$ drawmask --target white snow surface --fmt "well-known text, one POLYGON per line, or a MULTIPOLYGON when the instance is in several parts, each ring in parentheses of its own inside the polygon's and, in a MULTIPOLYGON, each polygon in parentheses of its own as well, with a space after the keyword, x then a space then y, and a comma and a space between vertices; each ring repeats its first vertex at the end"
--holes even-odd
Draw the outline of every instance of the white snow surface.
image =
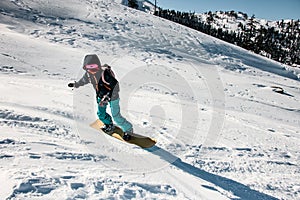
POLYGON ((299 150, 300 136, 300 96, 299 73, 286 69, 283 65, 182 26, 124 6, 117 2, 105 0, 1 0, 0 5, 0 94, 0 199, 209 199, 213 200, 226 199, 300 199, 300 154, 299 150), (122 114, 133 123, 135 132, 156 138, 159 142, 152 149, 142 149, 130 144, 123 143, 90 128, 89 124, 96 119, 96 106, 94 92, 90 85, 73 90, 67 87, 68 82, 78 80, 83 74, 82 65, 83 56, 89 53, 96 53, 103 63, 110 64, 120 81, 122 114))

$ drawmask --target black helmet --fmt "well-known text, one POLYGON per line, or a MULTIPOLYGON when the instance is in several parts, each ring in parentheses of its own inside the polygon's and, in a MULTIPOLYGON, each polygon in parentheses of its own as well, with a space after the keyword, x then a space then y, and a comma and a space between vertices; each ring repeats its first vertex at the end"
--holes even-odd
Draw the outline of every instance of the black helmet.
POLYGON ((83 62, 83 68, 85 69, 86 66, 89 65, 95 64, 98 65, 99 69, 101 65, 101 63, 97 55, 95 54, 88 54, 90 55, 86 55, 83 62))

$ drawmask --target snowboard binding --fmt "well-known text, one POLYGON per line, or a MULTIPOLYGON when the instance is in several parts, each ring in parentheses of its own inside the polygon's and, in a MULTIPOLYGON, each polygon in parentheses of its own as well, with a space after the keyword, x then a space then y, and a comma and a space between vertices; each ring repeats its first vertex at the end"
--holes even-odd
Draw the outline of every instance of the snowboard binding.
POLYGON ((131 139, 131 135, 125 132, 123 136, 123 138, 125 141, 129 141, 131 139))
POLYGON ((112 124, 106 124, 101 128, 103 132, 107 133, 111 133, 113 130, 114 132, 115 126, 112 124))

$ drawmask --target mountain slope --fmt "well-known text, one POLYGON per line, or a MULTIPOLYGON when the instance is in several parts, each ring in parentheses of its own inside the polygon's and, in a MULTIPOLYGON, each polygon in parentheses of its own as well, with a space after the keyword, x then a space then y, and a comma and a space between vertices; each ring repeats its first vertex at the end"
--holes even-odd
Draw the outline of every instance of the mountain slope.
POLYGON ((12 0, 0 1, 1 65, 1 83, 0 90, 3 95, 0 99, 0 178, 0 199, 77 199, 156 199, 272 199, 279 198, 292 199, 299 198, 298 172, 299 166, 299 82, 296 74, 288 71, 279 64, 218 40, 184 27, 106 0, 72 1, 12 0), (85 53, 97 53, 103 63, 111 64, 121 84, 122 113, 134 124, 135 131, 158 139, 157 147, 145 150, 119 142, 96 132, 88 126, 96 117, 94 94, 91 87, 87 86, 73 91, 66 87, 67 83, 82 76, 81 62, 85 53))
POLYGON ((159 16, 207 34, 236 45, 248 50, 272 59, 287 65, 295 67, 295 71, 299 69, 299 41, 300 20, 283 20, 275 22, 264 20, 256 19, 253 14, 252 18, 248 18, 247 14, 233 11, 227 12, 220 11, 214 13, 210 12, 202 14, 197 14, 189 12, 182 12, 171 10, 162 10, 160 9, 157 14, 159 16))

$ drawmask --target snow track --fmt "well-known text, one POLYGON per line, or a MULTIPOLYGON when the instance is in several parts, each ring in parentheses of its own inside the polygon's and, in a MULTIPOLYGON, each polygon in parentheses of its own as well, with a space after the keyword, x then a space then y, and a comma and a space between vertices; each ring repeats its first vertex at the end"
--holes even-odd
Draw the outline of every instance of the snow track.
POLYGON ((297 75, 285 70, 282 65, 205 35, 159 18, 123 6, 113 1, 103 0, 49 1, 37 0, 5 0, 0 2, 0 94, 0 199, 260 199, 299 199, 300 194, 299 175, 299 110, 300 90, 297 75), (96 118, 93 92, 90 86, 72 91, 66 84, 82 76, 81 62, 85 53, 97 53, 103 63, 111 64, 121 84, 122 113, 132 122, 136 132, 159 139, 157 146, 151 149, 145 150, 121 142, 90 129, 89 124, 96 118))

